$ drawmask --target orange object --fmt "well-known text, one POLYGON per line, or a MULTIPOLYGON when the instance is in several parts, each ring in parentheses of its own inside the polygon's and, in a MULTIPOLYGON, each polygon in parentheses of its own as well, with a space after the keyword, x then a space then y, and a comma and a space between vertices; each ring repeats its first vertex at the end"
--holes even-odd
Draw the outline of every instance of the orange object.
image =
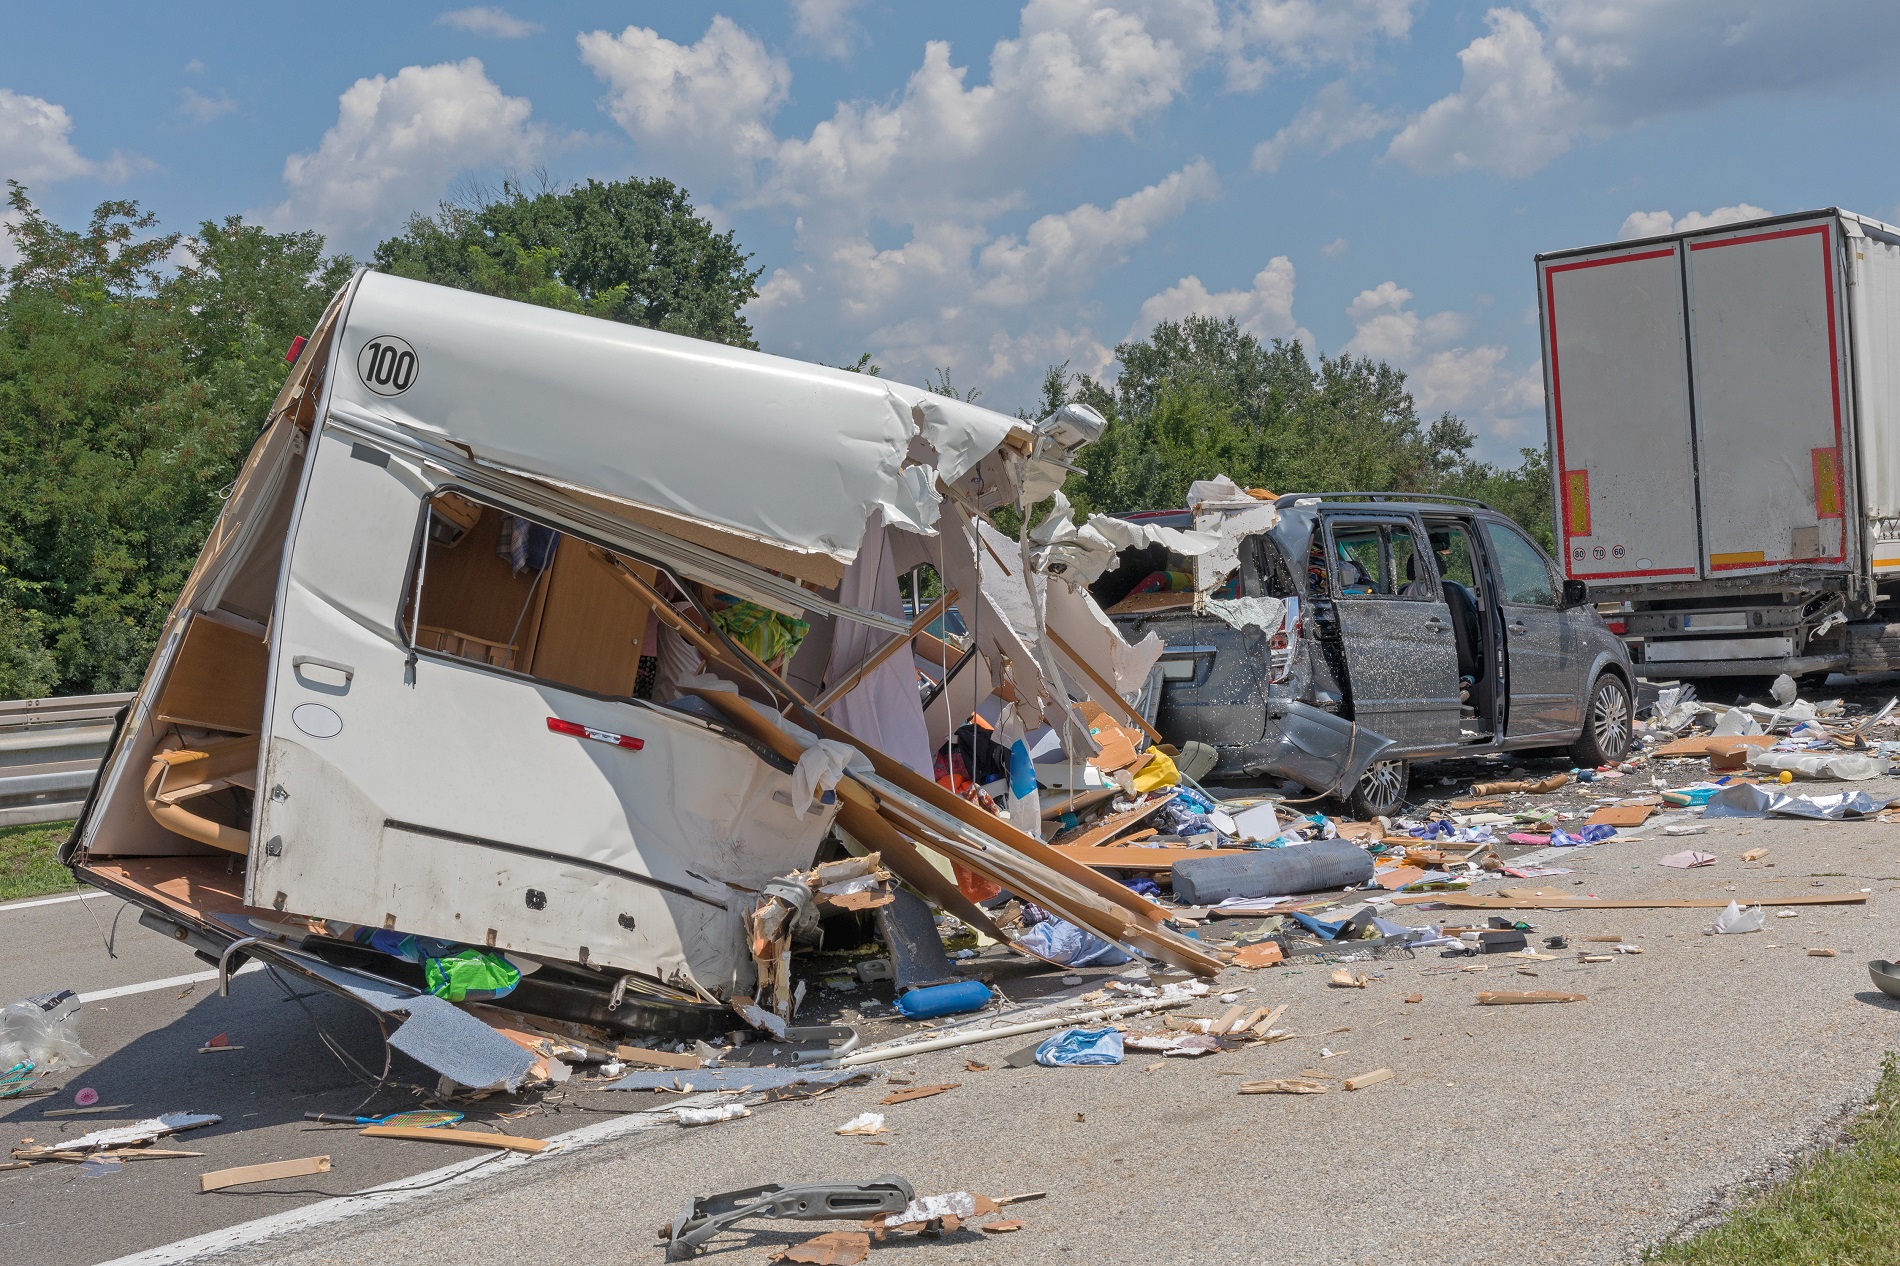
POLYGON ((1248 945, 1237 951, 1233 960, 1234 965, 1251 969, 1262 968, 1280 964, 1285 956, 1280 946, 1276 941, 1267 940, 1248 945))
POLYGON ((1406 865, 1376 874, 1374 880, 1379 886, 1388 890, 1397 890, 1423 878, 1425 872, 1417 867, 1406 865))
POLYGON ((1593 813, 1586 821, 1586 825, 1606 825, 1617 828, 1632 828, 1642 825, 1655 811, 1653 806, 1633 805, 1624 806, 1620 805, 1602 808, 1593 813))
POLYGON ((964 867, 959 863, 952 861, 952 867, 959 891, 972 902, 980 902, 994 898, 1004 891, 1001 885, 964 867))

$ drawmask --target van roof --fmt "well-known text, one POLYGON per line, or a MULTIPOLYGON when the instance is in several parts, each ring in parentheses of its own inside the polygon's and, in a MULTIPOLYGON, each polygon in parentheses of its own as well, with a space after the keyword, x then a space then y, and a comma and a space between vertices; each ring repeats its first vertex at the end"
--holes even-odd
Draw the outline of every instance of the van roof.
POLYGON ((868 517, 882 505, 897 517, 928 520, 933 481, 903 471, 918 438, 935 450, 936 473, 952 484, 1026 423, 887 379, 364 270, 352 280, 333 344, 330 409, 341 421, 395 429, 423 444, 445 442, 488 465, 718 527, 792 551, 848 563, 856 556, 868 517))

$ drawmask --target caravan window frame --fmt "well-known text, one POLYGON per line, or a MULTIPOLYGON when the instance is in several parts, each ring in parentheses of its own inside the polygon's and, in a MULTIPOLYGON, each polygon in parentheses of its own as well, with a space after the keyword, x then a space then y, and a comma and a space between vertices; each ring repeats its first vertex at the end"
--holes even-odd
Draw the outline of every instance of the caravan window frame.
POLYGON ((419 645, 416 638, 422 619, 422 594, 427 591, 426 555, 435 500, 445 494, 460 495, 488 509, 512 515, 603 550, 619 558, 656 568, 668 581, 690 596, 697 611, 701 604, 688 586, 665 564, 601 538, 598 534, 574 530, 522 507, 495 491, 457 480, 434 485, 420 502, 420 512, 409 550, 409 560, 393 624, 413 661, 426 660, 482 672, 605 702, 652 707, 652 702, 633 695, 606 694, 586 687, 512 668, 504 667, 419 645))

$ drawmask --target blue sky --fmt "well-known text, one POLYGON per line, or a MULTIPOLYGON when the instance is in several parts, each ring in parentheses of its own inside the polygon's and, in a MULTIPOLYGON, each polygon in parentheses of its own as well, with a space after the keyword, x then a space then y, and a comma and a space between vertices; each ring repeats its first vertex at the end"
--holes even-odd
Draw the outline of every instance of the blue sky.
POLYGON ((1046 364, 1113 375, 1113 345, 1163 318, 1205 310, 1328 353, 1362 351, 1405 367, 1424 411, 1464 415, 1497 460, 1544 434, 1532 255, 1682 224, 1836 204, 1891 219, 1900 196, 1893 60, 1900 47, 1900 6, 1873 0, 1523 0, 1495 7, 1430 0, 1061 0, 928 6, 875 0, 759 0, 710 6, 578 2, 469 8, 348 3, 298 7, 103 4, 19 9, 0 48, 0 177, 20 178, 58 219, 76 222, 104 197, 134 197, 175 229, 236 212, 280 228, 316 228, 357 256, 469 179, 543 168, 558 181, 663 174, 682 182, 716 223, 733 228, 767 271, 750 314, 765 350, 837 363, 868 349, 892 374, 917 382, 939 366, 1005 411, 1027 403, 1046 364))

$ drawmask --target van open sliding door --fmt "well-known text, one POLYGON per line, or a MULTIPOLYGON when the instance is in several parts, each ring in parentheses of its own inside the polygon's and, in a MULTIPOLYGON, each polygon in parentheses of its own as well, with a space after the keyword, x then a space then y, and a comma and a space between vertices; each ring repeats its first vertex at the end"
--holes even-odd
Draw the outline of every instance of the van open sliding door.
POLYGON ((1685 319, 1679 243, 1610 248, 1539 262, 1547 395, 1557 499, 1560 561, 1571 579, 1624 584, 1692 580, 1701 577, 1697 519, 1697 457, 1692 430, 1685 319))
POLYGON ((1846 418, 1846 340, 1839 271, 1839 221, 1829 216, 1688 239, 1687 279, 1694 397, 1700 454, 1705 566, 1710 576, 1748 575, 1794 564, 1843 569, 1860 546, 1846 526, 1855 518, 1846 418))

